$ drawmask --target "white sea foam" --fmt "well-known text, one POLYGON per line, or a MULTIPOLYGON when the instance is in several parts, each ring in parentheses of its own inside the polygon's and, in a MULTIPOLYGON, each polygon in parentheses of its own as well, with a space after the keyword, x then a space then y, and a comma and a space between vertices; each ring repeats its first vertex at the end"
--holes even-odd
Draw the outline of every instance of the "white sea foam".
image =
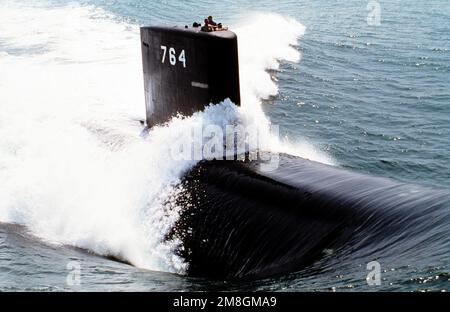
POLYGON ((242 102, 240 109, 228 101, 211 107, 188 118, 175 117, 169 124, 154 128, 145 140, 139 135, 143 127, 136 121, 144 118, 144 106, 139 31, 138 26, 116 21, 114 16, 97 7, 73 5, 50 8, 42 7, 29 7, 8 3, 0 5, 0 222, 24 224, 35 235, 57 244, 67 244, 88 249, 98 254, 118 256, 141 268, 183 273, 186 264, 172 252, 179 242, 164 242, 164 237, 177 219, 179 210, 174 200, 179 180, 183 173, 194 165, 195 161, 168 161, 171 152, 169 142, 178 142, 184 139, 183 134, 196 125, 217 124, 223 126, 230 124, 257 125, 261 132, 266 133, 266 147, 278 151, 284 151, 321 161, 330 162, 329 158, 309 145, 299 147, 270 136, 268 119, 261 109, 260 100, 277 94, 277 86, 265 70, 278 68, 280 59, 295 62, 301 58, 294 46, 305 28, 294 20, 273 14, 257 14, 243 25, 236 28, 239 38, 242 102), (261 26, 269 21, 271 32, 263 31, 261 26))

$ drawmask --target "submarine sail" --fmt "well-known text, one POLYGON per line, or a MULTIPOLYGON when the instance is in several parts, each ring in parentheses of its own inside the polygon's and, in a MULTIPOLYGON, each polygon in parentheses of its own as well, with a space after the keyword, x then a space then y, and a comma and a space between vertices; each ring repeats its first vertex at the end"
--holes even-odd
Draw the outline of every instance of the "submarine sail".
POLYGON ((188 116, 197 111, 201 111, 207 104, 220 102, 228 98, 236 105, 240 105, 239 72, 237 36, 229 30, 210 32, 203 32, 199 28, 157 27, 141 27, 141 40, 146 108, 146 119, 148 127, 167 122, 171 117, 179 113, 188 116))

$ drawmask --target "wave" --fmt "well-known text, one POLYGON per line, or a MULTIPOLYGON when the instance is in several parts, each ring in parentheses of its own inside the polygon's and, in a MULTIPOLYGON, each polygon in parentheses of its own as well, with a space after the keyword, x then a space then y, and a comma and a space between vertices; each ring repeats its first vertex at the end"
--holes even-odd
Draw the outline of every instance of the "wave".
POLYGON ((301 56, 295 46, 305 29, 298 21, 275 14, 258 13, 234 28, 239 38, 242 107, 237 107, 228 101, 215 106, 210 106, 190 117, 177 116, 165 125, 153 128, 146 138, 141 137, 142 126, 136 121, 144 119, 144 103, 140 48, 139 27, 122 21, 112 14, 95 6, 69 5, 54 7, 32 7, 11 2, 0 5, 0 110, 0 174, 2 185, 0 192, 0 222, 22 224, 37 237, 52 243, 80 247, 101 255, 114 256, 142 268, 180 273, 186 272, 186 263, 174 252, 181 242, 175 240, 168 242, 163 239, 178 219, 180 208, 175 200, 180 188, 180 179, 197 161, 168 161, 171 151, 167 142, 181 143, 185 138, 182 134, 197 126, 236 124, 257 125, 260 132, 265 133, 265 146, 269 149, 280 151, 327 163, 333 163, 332 159, 308 143, 297 144, 270 135, 270 120, 262 111, 261 100, 278 93, 277 85, 267 70, 277 70, 281 61, 298 62, 301 56), (268 21, 271 26, 269 31, 263 27, 268 21))

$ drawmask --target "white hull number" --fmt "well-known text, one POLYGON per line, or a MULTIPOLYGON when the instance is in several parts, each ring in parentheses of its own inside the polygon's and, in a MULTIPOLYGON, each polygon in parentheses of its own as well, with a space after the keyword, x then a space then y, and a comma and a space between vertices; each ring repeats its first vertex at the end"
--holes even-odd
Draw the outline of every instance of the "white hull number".
MULTIPOLYGON (((175 66, 177 62, 177 55, 176 51, 173 47, 169 47, 169 50, 167 46, 161 46, 161 50, 163 51, 162 62, 164 64, 167 58, 169 59, 169 63, 173 66, 175 66), (168 58, 167 56, 168 53, 168 58)), ((182 63, 184 68, 186 68, 186 58, 185 51, 184 48, 178 56, 178 62, 182 63)))

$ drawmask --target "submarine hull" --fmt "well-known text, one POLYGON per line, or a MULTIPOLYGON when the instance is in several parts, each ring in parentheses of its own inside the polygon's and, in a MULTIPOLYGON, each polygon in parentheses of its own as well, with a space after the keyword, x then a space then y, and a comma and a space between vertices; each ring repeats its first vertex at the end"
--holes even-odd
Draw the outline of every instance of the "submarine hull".
MULTIPOLYGON (((437 190, 347 171, 282 153, 279 157, 279 166, 268 172, 264 161, 201 161, 182 178, 182 192, 177 196, 178 206, 183 208, 179 220, 165 239, 181 242, 178 254, 188 262, 188 275, 222 279, 258 279, 297 271, 333 257, 339 258, 339 265, 343 264, 346 257, 368 260, 411 255, 429 242, 446 241, 450 220, 449 191, 437 190)), ((188 116, 212 103, 217 103, 227 98, 239 106, 240 100, 237 36, 230 31, 202 32, 197 28, 157 27, 141 27, 141 37, 147 124, 148 128, 165 123, 179 113, 188 116)))
POLYGON ((395 239, 410 240, 410 244, 404 241, 402 245, 406 250, 414 245, 415 229, 421 229, 421 223, 431 215, 441 214, 443 218, 449 218, 449 213, 443 214, 443 207, 449 208, 450 197, 448 192, 398 182, 387 178, 375 177, 347 171, 289 155, 280 155, 280 167, 270 172, 261 171, 259 161, 202 161, 183 178, 183 190, 178 199, 179 205, 184 207, 179 220, 167 239, 177 238, 182 241, 183 249, 177 252, 189 263, 188 275, 229 280, 238 279, 258 279, 298 271, 325 257, 330 249, 336 252, 347 249, 358 250, 359 256, 376 257, 384 256, 395 239))

